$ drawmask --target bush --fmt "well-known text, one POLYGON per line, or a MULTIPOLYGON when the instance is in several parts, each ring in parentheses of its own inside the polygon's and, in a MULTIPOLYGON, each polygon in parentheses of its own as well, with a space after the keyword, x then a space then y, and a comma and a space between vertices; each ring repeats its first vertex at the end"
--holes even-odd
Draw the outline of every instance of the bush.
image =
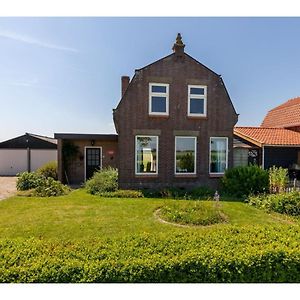
POLYGON ((271 193, 279 193, 284 192, 286 186, 288 182, 288 169, 283 169, 285 168, 279 167, 273 166, 273 167, 269 169, 269 188, 271 193))
POLYGON ((208 199, 213 197, 214 195, 214 190, 211 189, 211 188, 203 186, 202 186, 195 188, 191 190, 189 194, 190 194, 192 200, 193 199, 208 199))
POLYGON ((278 213, 290 215, 295 216, 300 216, 300 192, 290 192, 288 193, 272 194, 266 195, 250 196, 248 199, 249 204, 268 211, 273 211, 278 213))
POLYGON ((139 198, 144 197, 143 193, 141 191, 133 190, 117 190, 113 192, 100 192, 96 195, 102 196, 100 197, 115 198, 139 198))
POLYGON ((100 194, 104 192, 113 192, 117 190, 118 188, 118 173, 117 169, 112 168, 108 167, 94 173, 93 177, 87 181, 86 182, 85 186, 87 190, 90 194, 100 194))
POLYGON ((69 193, 70 192, 70 188, 64 185, 60 182, 53 179, 54 178, 48 177, 49 178, 42 177, 42 178, 39 182, 39 184, 35 189, 33 193, 34 196, 44 197, 59 196, 65 195, 69 193))
POLYGON ((27 239, 0 239, 0 283, 20 282, 37 283, 81 283, 136 282, 185 283, 183 282, 224 283, 276 283, 300 282, 300 254, 299 249, 300 231, 299 227, 283 225, 274 227, 257 226, 241 228, 237 226, 205 230, 200 234, 196 231, 186 231, 179 233, 169 234, 157 233, 152 235, 146 234, 135 236, 127 236, 116 239, 98 239, 79 241, 48 240, 35 238, 27 239))
POLYGON ((50 177, 47 178, 36 172, 25 172, 18 174, 17 185, 17 190, 22 191, 28 191, 26 192, 19 193, 20 196, 28 196, 26 197, 35 196, 46 197, 55 196, 59 196, 64 195, 70 192, 70 189, 66 186, 50 177))
POLYGON ((18 191, 23 191, 36 188, 38 186, 41 179, 35 172, 23 172, 16 175, 18 176, 16 186, 18 191))
POLYGON ((227 221, 227 219, 217 204, 213 202, 202 202, 198 201, 188 202, 183 202, 173 202, 160 208, 159 215, 164 219, 170 222, 173 222, 181 224, 200 225, 210 225, 227 221))
POLYGON ((177 188, 173 187, 174 188, 166 188, 159 190, 148 190, 146 189, 142 190, 144 197, 151 198, 161 198, 180 199, 184 199, 188 200, 195 199, 201 200, 199 199, 207 199, 211 198, 214 194, 213 190, 207 187, 203 186, 200 186, 189 190, 177 188))
POLYGON ((57 163, 56 161, 52 161, 45 164, 38 169, 37 170, 36 172, 37 174, 46 178, 50 177, 57 181, 58 177, 57 168, 57 163))
POLYGON ((245 197, 251 194, 256 194, 268 191, 269 180, 267 171, 255 165, 250 166, 241 166, 226 170, 225 174, 221 181, 223 191, 228 194, 234 196, 241 197, 245 197))

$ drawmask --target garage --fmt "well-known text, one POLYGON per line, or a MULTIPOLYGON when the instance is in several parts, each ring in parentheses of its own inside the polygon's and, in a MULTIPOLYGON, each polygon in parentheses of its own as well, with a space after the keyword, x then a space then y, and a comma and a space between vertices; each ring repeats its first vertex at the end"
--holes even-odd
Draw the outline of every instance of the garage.
POLYGON ((53 138, 29 133, 26 133, 23 135, 0 143, 0 176, 14 176, 18 173, 26 171, 34 171, 46 163, 50 161, 57 161, 57 140, 53 138))

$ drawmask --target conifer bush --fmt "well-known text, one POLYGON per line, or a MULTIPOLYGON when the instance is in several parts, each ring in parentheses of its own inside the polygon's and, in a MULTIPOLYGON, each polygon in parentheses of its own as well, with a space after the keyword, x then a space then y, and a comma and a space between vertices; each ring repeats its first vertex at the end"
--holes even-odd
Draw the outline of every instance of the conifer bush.
POLYGON ((245 197, 251 194, 257 194, 262 193, 268 191, 269 185, 269 176, 268 171, 264 170, 260 167, 256 165, 252 165, 248 166, 243 166, 227 169, 224 176, 221 181, 222 185, 223 192, 227 194, 239 197, 245 197))

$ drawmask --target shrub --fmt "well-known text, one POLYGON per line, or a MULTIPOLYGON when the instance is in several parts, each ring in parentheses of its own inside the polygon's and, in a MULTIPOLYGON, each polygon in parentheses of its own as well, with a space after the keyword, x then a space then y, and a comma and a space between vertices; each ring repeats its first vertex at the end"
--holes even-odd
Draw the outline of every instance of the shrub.
POLYGON ((203 186, 199 186, 191 190, 190 193, 189 193, 192 199, 208 199, 214 196, 214 192, 211 188, 203 186))
POLYGON ((118 239, 98 239, 79 241, 68 241, 40 239, 35 238, 27 239, 0 239, 0 283, 20 282, 37 283, 75 283, 92 282, 96 283, 115 282, 158 282, 162 283, 171 282, 236 283, 276 283, 300 282, 300 254, 299 249, 300 231, 299 227, 283 225, 274 227, 257 226, 244 228, 237 226, 205 230, 200 234, 196 231, 187 231, 171 234, 156 233, 152 235, 144 234, 133 236, 125 236, 118 239))
POLYGON ((41 176, 44 176, 46 178, 50 177, 57 181, 58 177, 57 168, 57 163, 56 161, 52 161, 45 164, 38 169, 37 169, 36 173, 41 176))
POLYGON ((35 172, 23 172, 16 175, 18 176, 16 185, 17 189, 17 190, 22 191, 36 188, 38 186, 41 179, 35 172))
POLYGON ((108 167, 94 173, 93 177, 86 182, 85 186, 88 192, 92 194, 99 194, 105 192, 113 192, 117 190, 118 188, 118 173, 117 169, 112 168, 108 167))
POLYGON ((202 202, 198 201, 188 202, 180 202, 171 203, 160 208, 159 215, 164 219, 168 221, 177 223, 181 224, 202 225, 210 225, 227 221, 226 217, 218 206, 213 202, 202 202))
POLYGON ((161 198, 180 199, 184 199, 188 200, 195 199, 207 199, 211 198, 214 194, 213 190, 207 187, 203 186, 199 186, 190 190, 172 187, 170 188, 166 188, 159 190, 150 190, 146 189, 142 190, 144 197, 151 198, 161 198))
POLYGON ((268 190, 268 185, 269 181, 268 176, 268 171, 264 170, 258 166, 254 165, 248 166, 241 166, 226 170, 225 174, 221 181, 223 190, 227 194, 239 197, 243 197, 247 196, 251 194, 256 194, 264 192, 268 190))
POLYGON ((279 167, 273 166, 273 167, 269 169, 269 188, 271 193, 280 193, 284 191, 286 186, 288 182, 288 169, 283 169, 285 168, 279 167))
POLYGON ((102 196, 100 197, 115 198, 139 198, 144 197, 143 193, 141 191, 133 190, 115 190, 117 191, 109 192, 100 192, 96 195, 102 196))
POLYGON ((35 189, 34 193, 32 193, 36 196, 43 197, 60 196, 68 194, 71 190, 66 186, 61 183, 62 182, 57 181, 50 177, 47 178, 43 177, 42 178, 39 182, 39 184, 35 189))
POLYGON ((272 194, 266 195, 250 196, 248 199, 249 204, 268 211, 272 211, 284 214, 295 216, 300 216, 300 192, 290 192, 288 193, 272 194))

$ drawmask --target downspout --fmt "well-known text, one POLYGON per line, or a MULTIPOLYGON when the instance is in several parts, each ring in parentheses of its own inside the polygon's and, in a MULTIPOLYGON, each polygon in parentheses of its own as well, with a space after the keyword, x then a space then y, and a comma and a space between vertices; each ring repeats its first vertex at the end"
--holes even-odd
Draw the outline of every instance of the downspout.
POLYGON ((25 135, 27 135, 26 139, 27 149, 27 171, 30 172, 31 172, 31 156, 29 144, 29 139, 28 134, 25 135))
POLYGON ((266 168, 264 167, 265 161, 264 145, 263 144, 262 147, 262 169, 266 168))

